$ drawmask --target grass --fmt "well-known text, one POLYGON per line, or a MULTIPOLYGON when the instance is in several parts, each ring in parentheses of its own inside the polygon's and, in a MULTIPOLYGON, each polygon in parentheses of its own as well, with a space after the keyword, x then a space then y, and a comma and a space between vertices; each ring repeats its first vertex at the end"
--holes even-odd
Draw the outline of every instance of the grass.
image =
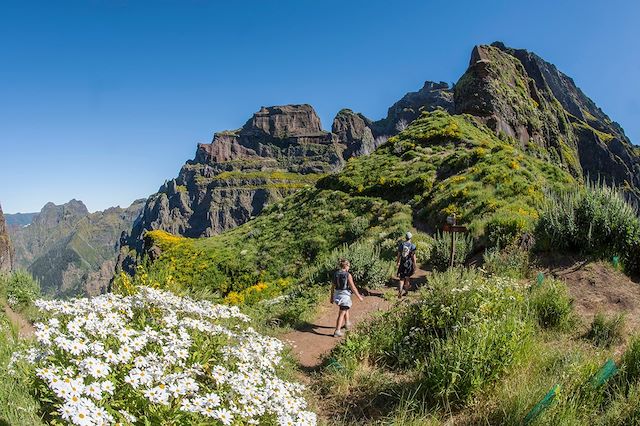
POLYGON ((567 287, 563 282, 555 280, 546 280, 541 284, 533 287, 529 298, 532 313, 540 327, 550 329, 556 329, 567 330, 571 328, 572 322, 572 302, 569 296, 567 287))
POLYGON ((4 313, 0 311, 0 424, 21 426, 43 425, 39 411, 40 407, 38 402, 30 392, 30 385, 29 372, 18 369, 12 373, 8 366, 14 351, 24 347, 24 342, 18 338, 17 330, 11 326, 4 313))
POLYGON ((0 424, 32 426, 44 424, 41 420, 39 403, 30 391, 30 374, 29 367, 24 365, 18 366, 13 370, 8 367, 14 352, 25 348, 27 342, 19 337, 17 327, 11 323, 5 314, 4 307, 11 299, 12 308, 23 315, 32 318, 36 317, 33 301, 39 294, 39 287, 29 274, 21 271, 8 275, 0 275, 0 424))
POLYGON ((552 404, 531 423, 536 425, 637 424, 640 412, 640 338, 633 338, 621 358, 614 357, 616 340, 607 336, 616 335, 619 323, 599 326, 601 341, 613 343, 596 345, 576 335, 575 320, 565 286, 562 282, 546 279, 540 288, 534 284, 530 289, 506 286, 500 277, 459 270, 433 274, 416 304, 397 308, 358 327, 332 354, 343 368, 327 367, 320 375, 319 393, 330 397, 334 424, 356 423, 361 424, 406 424, 519 425, 533 407, 556 384, 560 390, 552 404), (619 372, 599 386, 594 379, 599 369, 612 357, 617 360, 619 372))
MULTIPOLYGON (((411 401, 422 401, 416 408, 432 414, 464 405, 473 398, 477 391, 500 379, 520 358, 527 349, 533 327, 526 314, 525 291, 517 282, 495 277, 488 277, 471 270, 455 269, 447 272, 432 274, 417 303, 407 306, 401 306, 381 315, 352 333, 331 355, 343 367, 337 370, 329 368, 321 378, 321 392, 352 402, 351 391, 356 392, 356 401, 370 401, 366 416, 373 418, 383 412, 395 413, 411 401)), ((336 409, 344 415, 356 417, 362 408, 345 405, 336 409)))
POLYGON ((608 318, 603 313, 597 312, 591 324, 590 328, 585 337, 593 343, 594 345, 604 347, 609 347, 622 341, 623 330, 624 326, 624 316, 618 315, 608 318))

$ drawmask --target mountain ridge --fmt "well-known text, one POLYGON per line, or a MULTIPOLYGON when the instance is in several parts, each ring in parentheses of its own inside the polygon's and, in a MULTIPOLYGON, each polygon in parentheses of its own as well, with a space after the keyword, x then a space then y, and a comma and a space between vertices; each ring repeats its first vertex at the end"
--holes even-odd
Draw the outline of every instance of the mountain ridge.
MULTIPOLYGON (((620 126, 612 120, 565 75, 552 64, 527 50, 509 48, 499 41, 489 45, 477 45, 472 50, 468 69, 452 87, 443 82, 427 81, 418 91, 407 93, 389 108, 386 117, 376 121, 346 108, 337 113, 330 132, 324 131, 312 107, 307 104, 270 107, 262 107, 241 129, 216 133, 211 144, 199 144, 195 158, 186 162, 177 178, 162 186, 159 192, 150 197, 140 219, 129 234, 121 240, 122 252, 118 263, 130 271, 143 251, 143 237, 146 231, 161 230, 187 237, 209 237, 241 225, 259 214, 265 207, 307 186, 312 187, 317 182, 325 182, 324 176, 345 176, 336 174, 353 160, 367 156, 425 114, 441 111, 455 118, 432 117, 431 122, 453 127, 435 130, 429 123, 425 128, 434 135, 414 133, 406 143, 414 144, 421 140, 431 140, 433 136, 454 139, 461 135, 459 126, 486 126, 497 139, 485 137, 474 130, 470 133, 481 139, 467 145, 474 151, 458 157, 455 161, 478 161, 485 146, 511 145, 517 148, 519 157, 511 159, 500 149, 501 160, 518 168, 522 160, 531 165, 539 161, 558 166, 579 182, 589 180, 621 185, 632 200, 640 201, 640 157, 620 126), (308 151, 300 150, 304 138, 320 139, 326 146, 341 147, 329 151, 321 168, 309 167, 308 151), (462 122, 454 117, 467 117, 462 122)), ((456 210, 457 189, 438 201, 437 210, 426 215, 433 222, 456 210)), ((461 164, 439 168, 435 176, 425 175, 423 185, 436 186, 455 174, 461 164)), ((394 194, 402 194, 403 189, 388 180, 376 189, 386 188, 394 194)), ((330 188, 341 188, 352 194, 360 193, 360 186, 341 186, 334 181, 330 188)), ((393 142, 400 151, 412 152, 402 138, 393 142)), ((416 217, 422 217, 421 209, 434 208, 427 200, 425 205, 417 201, 416 217)), ((371 175, 376 175, 376 165, 372 165, 371 175)))

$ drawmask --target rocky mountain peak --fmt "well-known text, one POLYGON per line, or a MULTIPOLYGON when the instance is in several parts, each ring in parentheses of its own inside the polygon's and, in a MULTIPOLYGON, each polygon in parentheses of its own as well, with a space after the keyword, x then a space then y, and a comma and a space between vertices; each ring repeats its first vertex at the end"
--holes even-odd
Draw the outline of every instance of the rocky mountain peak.
POLYGON ((68 202, 60 205, 49 202, 45 204, 38 215, 33 219, 33 223, 47 227, 51 227, 63 221, 70 222, 76 221, 88 215, 89 212, 85 204, 81 201, 73 199, 68 202))
POLYGON ((359 113, 355 113, 349 109, 341 109, 334 119, 332 126, 332 132, 345 147, 343 154, 343 158, 347 159, 354 156, 367 155, 371 153, 377 146, 371 129, 372 125, 371 121, 363 115, 359 113))
POLYGON ((277 158, 286 159, 287 163, 284 167, 296 172, 306 173, 333 170, 340 165, 341 158, 335 145, 331 134, 322 130, 320 120, 314 109, 308 104, 263 107, 250 118, 241 129, 215 133, 212 143, 206 144, 199 144, 192 164, 207 164, 218 170, 221 164, 242 159, 248 159, 271 162, 277 158), (311 165, 301 160, 305 152, 322 160, 311 165))
POLYGON ((527 150, 550 161, 561 164, 575 176, 583 176, 593 180, 602 180, 608 183, 624 184, 632 189, 628 192, 636 201, 640 200, 640 161, 632 145, 619 125, 613 121, 589 98, 576 86, 573 80, 536 54, 523 49, 513 49, 500 42, 496 42, 491 45, 481 45, 474 47, 468 69, 455 86, 454 94, 455 112, 472 114, 485 123, 499 135, 514 140, 527 150))
POLYGON ((242 128, 243 133, 263 133, 273 138, 282 139, 291 137, 312 136, 327 133, 322 131, 320 119, 311 105, 305 104, 300 105, 292 105, 263 107, 257 112, 252 117, 242 128))

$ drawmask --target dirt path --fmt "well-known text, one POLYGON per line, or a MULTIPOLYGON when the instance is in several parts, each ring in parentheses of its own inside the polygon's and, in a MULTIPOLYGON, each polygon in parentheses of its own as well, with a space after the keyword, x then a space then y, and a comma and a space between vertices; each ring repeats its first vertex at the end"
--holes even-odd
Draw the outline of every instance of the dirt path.
MULTIPOLYGON (((337 314, 336 306, 329 304, 327 294, 327 301, 320 309, 313 322, 282 336, 282 340, 291 346, 294 354, 303 370, 312 371, 321 365, 324 356, 328 353, 342 340, 333 336, 337 314)), ((379 312, 387 310, 397 302, 396 295, 396 289, 391 286, 379 291, 374 291, 365 297, 362 303, 354 297, 353 305, 350 311, 351 321, 354 326, 379 312)), ((419 286, 423 284, 428 272, 418 268, 412 279, 412 284, 419 286)))
POLYGON ((35 334, 35 329, 31 323, 25 318, 20 314, 14 311, 7 305, 4 306, 4 311, 10 322, 18 328, 18 332, 20 337, 27 338, 31 337, 35 334))

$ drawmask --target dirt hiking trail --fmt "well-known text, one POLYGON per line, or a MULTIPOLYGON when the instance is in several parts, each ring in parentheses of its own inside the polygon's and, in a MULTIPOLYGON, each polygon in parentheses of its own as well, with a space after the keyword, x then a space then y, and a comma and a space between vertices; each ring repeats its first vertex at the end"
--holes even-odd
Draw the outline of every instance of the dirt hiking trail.
MULTIPOLYGON (((337 314, 337 309, 335 305, 329 303, 329 290, 325 302, 321 306, 314 320, 300 328, 284 335, 280 339, 290 345, 293 353, 304 371, 313 371, 321 366, 324 356, 330 352, 342 339, 333 337, 337 314)), ((397 303, 412 298, 411 294, 398 301, 396 294, 396 287, 389 286, 383 289, 370 291, 366 297, 362 290, 364 301, 360 302, 354 295, 350 314, 352 326, 356 326, 377 313, 388 310, 397 303)), ((425 282, 428 272, 418 268, 412 278, 412 286, 419 287, 425 282)))
POLYGON ((35 332, 35 329, 31 323, 22 315, 12 310, 8 305, 4 305, 4 311, 10 322, 17 327, 19 336, 24 338, 28 338, 33 336, 35 332))

